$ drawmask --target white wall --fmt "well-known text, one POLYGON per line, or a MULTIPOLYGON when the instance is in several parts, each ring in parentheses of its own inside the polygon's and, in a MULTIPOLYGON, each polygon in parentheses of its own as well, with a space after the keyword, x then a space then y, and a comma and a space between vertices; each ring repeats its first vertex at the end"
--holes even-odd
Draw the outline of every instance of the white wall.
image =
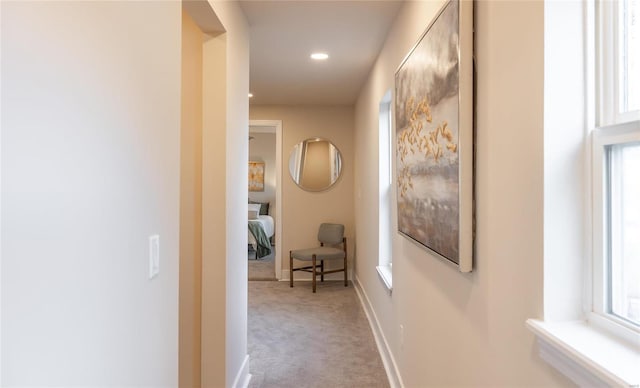
MULTIPOLYGON (((282 218, 282 252, 275 252, 282 257, 283 278, 289 279, 289 259, 288 254, 290 250, 317 245, 317 233, 320 223, 325 222, 341 223, 345 225, 345 234, 348 240, 349 267, 353 266, 354 251, 353 247, 354 235, 353 186, 354 176, 353 139, 353 106, 279 106, 251 105, 249 117, 253 120, 282 120, 282 218), (328 190, 320 192, 310 192, 300 189, 291 178, 288 168, 290 152, 297 143, 306 139, 316 137, 328 138, 340 151, 343 159, 343 168, 342 175, 335 185, 328 190)), ((328 278, 342 279, 343 273, 329 274, 328 278)), ((295 278, 305 278, 306 273, 296 272, 295 278)), ((330 263, 335 266, 340 263, 330 263)))
POLYGON ((475 2, 477 87, 476 233, 474 272, 464 274, 397 234, 393 234, 393 293, 389 294, 376 274, 378 225, 378 175, 370 171, 378 165, 378 108, 385 91, 393 87, 395 70, 441 6, 443 2, 407 2, 401 10, 375 66, 356 103, 355 170, 355 191, 357 243, 356 275, 371 303, 405 386, 568 386, 569 382, 538 358, 533 335, 523 325, 527 318, 541 318, 543 313, 543 216, 544 130, 543 97, 544 75, 544 3, 536 1, 508 2, 488 2, 475 2))
POLYGON ((587 2, 548 2, 545 6, 545 58, 544 133, 544 258, 544 318, 546 322, 583 319, 583 288, 585 283, 584 258, 590 256, 585 248, 591 240, 589 220, 585 215, 590 213, 588 197, 590 190, 587 185, 589 171, 585 171, 588 154, 585 150, 588 126, 585 105, 588 94, 584 83, 588 79, 585 63, 584 21, 587 2))
POLYGON ((265 174, 264 178, 265 188, 263 192, 249 192, 249 198, 254 201, 265 202, 270 202, 270 214, 275 215, 275 207, 278 205, 275 203, 276 195, 276 133, 265 133, 249 132, 255 138, 249 141, 249 161, 260 161, 265 162, 265 174))
MULTIPOLYGON (((3 192, 2 168, 3 152, 2 141, 3 137, 2 132, 2 109, 0 109, 0 385, 2 385, 3 378, 2 369, 3 371, 2 352, 3 345, 2 336, 3 331, 2 322, 3 302, 1 280, 2 282, 2 251, 2 221, 1 223, 2 208, 3 200, 2 202, 3 192)), ((2 63, 0 60, 0 92, 2 89, 2 78, 1 73, 2 63)), ((0 3, 0 22, 2 19, 2 7, 0 3)), ((0 28, 0 47, 2 46, 1 41, 2 37, 2 33, 0 28)), ((2 105, 2 93, 0 93, 0 108, 2 105)), ((0 51, 0 59, 2 55, 0 51)))
POLYGON ((2 282, 2 386, 176 386, 178 381, 178 275, 180 95, 180 2, 2 2, 2 282), (160 234, 160 274, 150 281, 148 277, 148 235, 160 234))

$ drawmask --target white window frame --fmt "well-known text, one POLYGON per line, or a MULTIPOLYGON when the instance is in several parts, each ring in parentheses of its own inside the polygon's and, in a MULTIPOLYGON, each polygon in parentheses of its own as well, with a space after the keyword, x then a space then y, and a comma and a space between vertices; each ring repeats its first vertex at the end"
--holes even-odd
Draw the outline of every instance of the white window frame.
POLYGON ((607 199, 605 194, 607 190, 605 150, 608 146, 640 141, 640 110, 620 113, 620 72, 618 38, 621 28, 619 27, 620 1, 596 1, 595 6, 595 56, 592 60, 595 64, 595 97, 589 99, 596 114, 595 121, 596 126, 591 132, 591 159, 592 237, 590 275, 591 282, 587 287, 587 318, 589 322, 628 341, 640 341, 640 327, 609 312, 608 298, 609 288, 608 260, 607 199))
MULTIPOLYGON (((640 132, 638 128, 640 112, 634 112, 630 115, 616 115, 619 95, 613 100, 617 88, 618 64, 612 54, 618 49, 612 46, 614 41, 614 27, 617 21, 604 23, 606 17, 613 17, 618 5, 604 4, 616 8, 598 9, 606 1, 588 0, 582 3, 584 22, 583 30, 584 57, 585 103, 586 113, 584 130, 587 135, 584 151, 585 183, 583 187, 587 202, 584 209, 586 221, 583 262, 571 267, 576 271, 583 270, 585 277, 583 292, 575 294, 582 296, 582 308, 576 310, 577 316, 570 312, 563 319, 528 319, 526 325, 536 335, 540 357, 557 369, 579 386, 639 386, 640 333, 628 322, 606 313, 608 309, 604 295, 607 274, 604 265, 605 210, 604 205, 604 153, 606 145, 632 142, 640 132), (609 27, 608 33, 604 31, 604 40, 598 30, 609 27), (606 54, 608 62, 603 60, 606 54)), ((563 268, 548 279, 545 273, 545 282, 562 282, 562 276, 571 276, 570 271, 563 268)), ((557 28, 560 19, 551 18, 551 25, 557 28)), ((563 299, 561 305, 566 308, 572 302, 563 299)), ((558 16, 562 10, 555 7, 554 16, 558 16)), ((568 32, 575 34, 575 27, 568 32)))

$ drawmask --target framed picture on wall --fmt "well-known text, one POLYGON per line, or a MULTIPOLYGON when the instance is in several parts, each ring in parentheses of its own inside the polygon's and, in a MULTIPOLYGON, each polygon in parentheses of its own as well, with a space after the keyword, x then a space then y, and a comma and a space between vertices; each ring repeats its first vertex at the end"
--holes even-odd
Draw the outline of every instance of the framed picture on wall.
POLYGON ((265 164, 264 162, 254 161, 249 161, 248 182, 249 192, 259 192, 264 191, 264 184, 265 164))
POLYGON ((399 232, 428 250, 434 255, 455 264, 463 273, 472 271, 473 241, 473 48, 473 1, 450 0, 440 10, 399 67, 395 75, 395 100, 397 211, 399 232))

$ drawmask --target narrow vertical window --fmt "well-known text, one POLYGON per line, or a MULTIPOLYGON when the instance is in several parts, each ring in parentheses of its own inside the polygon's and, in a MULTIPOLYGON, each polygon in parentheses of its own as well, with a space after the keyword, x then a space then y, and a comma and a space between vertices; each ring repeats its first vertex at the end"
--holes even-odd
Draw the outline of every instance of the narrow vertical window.
POLYGON ((390 291, 392 288, 392 200, 393 196, 392 175, 392 151, 391 98, 391 91, 389 90, 380 102, 379 111, 379 218, 378 222, 379 226, 379 246, 378 253, 379 261, 377 270, 381 278, 390 291))

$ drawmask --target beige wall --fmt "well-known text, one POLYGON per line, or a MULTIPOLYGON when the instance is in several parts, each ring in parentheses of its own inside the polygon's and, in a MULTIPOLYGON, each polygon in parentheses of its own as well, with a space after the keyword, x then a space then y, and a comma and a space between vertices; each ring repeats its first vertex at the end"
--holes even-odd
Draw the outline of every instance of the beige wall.
MULTIPOLYGON (((180 254, 193 255, 195 262, 181 268, 192 281, 183 307, 197 315, 198 198, 197 92, 181 123, 181 2, 2 3, 2 94, 12 100, 2 106, 2 335, 2 385, 50 385, 177 386, 179 377, 178 288, 180 254), (148 280, 148 235, 160 234, 160 276, 148 280), (180 253, 179 240, 182 219, 184 243, 180 253), (194 124, 194 132, 180 130, 194 124)), ((208 168, 203 188, 208 195, 202 208, 207 263, 205 280, 209 287, 203 295, 202 381, 204 386, 242 386, 249 370, 246 341, 247 276, 246 257, 246 201, 249 51, 248 26, 238 3, 210 2, 227 33, 207 41, 204 84, 207 103, 203 165, 208 168)), ((184 339, 181 356, 197 357, 197 332, 184 339)), ((184 75, 185 92, 197 87, 197 74, 184 75)), ((185 50, 197 51, 193 40, 185 39, 185 50)), ((197 380, 197 366, 184 376, 197 380)), ((195 39, 196 31, 190 26, 187 35, 195 39)), ((195 58, 184 67, 197 68, 195 58)), ((194 315, 193 330, 197 330, 197 319, 194 315)))
POLYGON ((202 344, 202 383, 204 387, 225 385, 226 377, 226 348, 225 344, 226 322, 226 303, 227 297, 225 276, 228 264, 226 260, 228 232, 226 206, 222 206, 226 201, 227 192, 226 179, 226 144, 227 130, 226 126, 227 104, 226 92, 227 88, 226 69, 227 33, 206 40, 203 46, 203 131, 202 141, 203 153, 202 178, 202 242, 202 330, 201 334, 202 344))
POLYGON ((178 295, 180 159, 180 2, 2 2, 2 280, 2 386, 178 386, 178 295), (149 235, 160 235, 160 273, 149 280, 149 235))
POLYGON ((405 386, 569 386, 570 382, 538 358, 533 335, 523 325, 527 318, 541 318, 543 313, 543 159, 544 3, 536 1, 510 2, 487 2, 476 2, 477 118, 476 213, 476 239, 474 272, 465 274, 393 232, 393 294, 388 293, 376 273, 378 224, 377 214, 378 188, 378 106, 385 92, 393 87, 393 76, 397 67, 441 6, 442 2, 407 2, 401 10, 379 58, 356 103, 355 168, 355 198, 357 238, 357 278, 371 303, 405 386))
POLYGON ((302 171, 299 184, 312 190, 318 190, 322 188, 327 187, 331 184, 332 176, 324 172, 331 171, 331 164, 329 143, 324 142, 308 142, 306 148, 306 149, 302 163, 302 171))
POLYGON ((180 282, 179 299, 180 305, 179 372, 179 383, 181 387, 199 387, 201 379, 201 345, 201 305, 202 237, 202 89, 203 33, 187 13, 182 13, 182 36, 181 137, 181 181, 180 204, 180 282))
MULTIPOLYGON (((355 233, 354 227, 353 196, 354 165, 353 150, 353 108, 349 106, 269 106, 251 105, 250 110, 250 120, 282 120, 283 143, 282 166, 282 252, 277 252, 282 258, 283 269, 289 269, 288 252, 292 249, 303 248, 317 245, 317 233, 319 224, 323 222, 333 222, 345 224, 350 251, 348 256, 353 259, 353 240, 355 233), (343 172, 341 177, 333 187, 324 192, 310 192, 300 189, 292 180, 288 170, 289 153, 298 142, 315 137, 323 137, 334 143, 343 156, 343 172)), ((296 272, 296 279, 303 278, 306 273, 296 272)), ((288 279, 289 271, 283 271, 283 278, 288 279)), ((342 274, 331 274, 336 278, 340 278, 342 274)), ((354 260, 350 260, 350 268, 354 260)))
MULTIPOLYGON (((209 1, 215 13, 225 28, 226 33, 210 41, 218 48, 208 52, 212 57, 204 61, 205 77, 214 75, 216 70, 208 68, 208 62, 215 63, 220 57, 224 57, 224 85, 208 84, 205 78, 205 88, 212 87, 224 92, 223 101, 219 101, 219 94, 204 102, 209 109, 224 107, 223 116, 212 111, 212 127, 208 129, 205 122, 204 127, 203 159, 208 155, 213 159, 203 161, 205 167, 210 166, 208 171, 203 168, 203 217, 210 217, 208 221, 203 219, 203 240, 208 244, 209 256, 203 251, 203 386, 242 386, 248 372, 247 337, 247 267, 246 263, 247 229, 248 128, 249 106, 247 96, 249 92, 249 31, 247 22, 238 2, 209 1), (207 309, 207 319, 215 323, 207 328, 208 333, 208 350, 214 352, 205 358, 205 308, 207 309), (224 38, 225 51, 217 51, 222 42, 224 38), (224 372, 218 374, 219 364, 224 364, 224 372), (207 293, 204 289, 205 282, 212 286, 207 293), (204 298, 209 298, 210 306, 204 298), (204 225, 209 229, 205 233, 204 225), (224 190, 219 189, 224 183, 224 190), (218 351, 221 346, 223 354, 218 351)), ((207 42, 204 50, 207 57, 207 42)))
POLYGON ((264 178, 265 188, 263 192, 249 192, 249 198, 254 201, 265 202, 270 202, 270 215, 275 216, 276 198, 276 133, 256 133, 250 132, 254 139, 249 141, 249 161, 260 161, 265 162, 265 174, 264 178))

